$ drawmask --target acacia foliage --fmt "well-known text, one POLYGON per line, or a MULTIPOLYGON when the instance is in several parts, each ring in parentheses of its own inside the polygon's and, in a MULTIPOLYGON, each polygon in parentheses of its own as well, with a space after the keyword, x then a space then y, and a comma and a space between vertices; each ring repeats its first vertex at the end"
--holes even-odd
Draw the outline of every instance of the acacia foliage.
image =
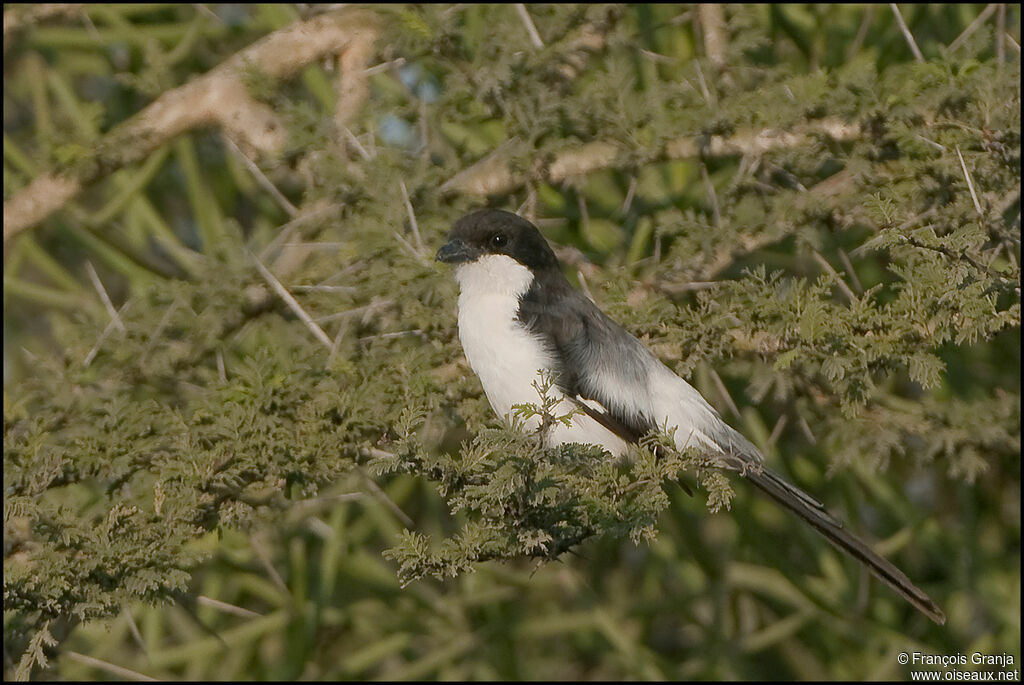
MULTIPOLYGON (((1019 61, 997 62, 985 30, 953 54, 925 44, 927 63, 895 54, 885 34, 851 59, 771 33, 796 30, 766 8, 729 8, 726 65, 720 72, 702 56, 693 27, 651 8, 531 6, 545 46, 532 50, 512 8, 423 7, 386 9, 379 57, 408 64, 370 76, 371 96, 350 126, 367 158, 331 122, 332 88, 319 67, 286 84, 249 73, 248 88, 289 122, 289 151, 265 170, 303 212, 292 222, 214 137, 181 140, 137 205, 120 201, 118 186, 98 189, 93 202, 118 201, 123 213, 100 225, 107 248, 89 237, 91 208, 71 208, 38 229, 44 245, 87 285, 83 249, 114 292, 123 331, 102 306, 46 307, 53 345, 35 350, 5 393, 5 641, 18 646, 22 675, 59 650, 57 639, 113 660, 95 626, 115 629, 128 667, 160 676, 379 677, 748 677, 765 672, 813 677, 864 677, 863 664, 892 647, 893 631, 937 650, 1015 644, 1019 494, 1019 61), (454 329, 455 284, 429 258, 454 218, 485 200, 441 191, 444 183, 492 153, 504 160, 517 183, 489 204, 532 212, 572 266, 570 273, 612 315, 704 393, 788 475, 845 513, 854 528, 887 539, 888 551, 948 609, 951 632, 938 633, 891 596, 860 592, 837 556, 744 490, 733 500, 727 479, 689 454, 657 459, 644 447, 626 464, 603 461, 592 448, 541 449, 536 438, 497 424, 461 354, 454 329), (216 663, 217 641, 173 618, 205 592, 263 614, 232 625, 200 613, 227 634, 233 661, 216 663), (615 144, 609 169, 552 185, 546 176, 559 157, 595 140, 615 144), (711 136, 735 139, 748 131, 812 131, 801 144, 726 155, 709 154, 711 136), (333 341, 323 346, 261 275, 253 255, 268 265, 333 341), (732 511, 705 519, 672 482, 697 477, 710 508, 732 511), (670 159, 670 142, 688 136, 706 153, 695 159, 670 159), (127 631, 129 607, 146 616, 141 649, 127 631), (173 226, 173 241, 155 227, 143 204, 151 201, 173 226), (829 120, 856 127, 860 134, 840 141, 825 133, 829 120), (166 645, 151 625, 171 626, 183 645, 166 645), (270 529, 269 551, 246 536, 270 529), (408 191, 416 231, 401 195, 408 191)), ((208 54, 176 62, 157 52, 121 78, 121 98, 59 111, 45 135, 20 139, 41 163, 88 154, 89 131, 127 115, 124 100, 142 100, 238 47, 194 18, 208 54)), ((262 8, 243 29, 254 36, 292 19, 262 8)), ((22 187, 31 176, 24 165, 5 171, 5 194, 22 187)))

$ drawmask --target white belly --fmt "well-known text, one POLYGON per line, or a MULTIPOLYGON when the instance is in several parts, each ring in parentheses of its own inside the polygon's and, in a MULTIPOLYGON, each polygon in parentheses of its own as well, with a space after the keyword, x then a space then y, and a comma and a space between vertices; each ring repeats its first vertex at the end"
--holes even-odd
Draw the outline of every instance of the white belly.
MULTIPOLYGON (((529 289, 533 276, 527 268, 505 256, 486 256, 472 263, 459 266, 455 275, 461 286, 459 301, 459 336, 469 364, 480 380, 487 398, 497 415, 510 422, 513 406, 517 404, 540 404, 541 398, 534 383, 539 382, 541 371, 548 372, 555 366, 551 350, 546 349, 543 343, 516 320, 520 296, 529 289)), ((559 423, 551 427, 546 437, 548 443, 554 445, 571 442, 579 442, 600 445, 617 456, 626 453, 626 443, 587 415, 576 415, 570 427, 559 423)), ((551 388, 548 395, 562 399, 554 411, 556 415, 567 415, 574 407, 557 388, 551 388)), ((536 429, 540 422, 536 416, 526 423, 528 429, 536 429)))

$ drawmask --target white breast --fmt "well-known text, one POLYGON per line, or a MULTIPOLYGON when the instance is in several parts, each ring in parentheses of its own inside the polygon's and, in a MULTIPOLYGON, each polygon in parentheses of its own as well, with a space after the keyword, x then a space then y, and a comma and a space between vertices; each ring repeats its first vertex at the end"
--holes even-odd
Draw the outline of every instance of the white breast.
MULTIPOLYGON (((509 421, 513 405, 526 403, 539 404, 540 398, 534 384, 541 371, 550 371, 555 367, 553 352, 516 320, 520 297, 527 292, 534 279, 530 270, 513 259, 502 255, 489 255, 456 267, 455 276, 460 285, 459 310, 459 337, 470 366, 480 379, 486 395, 495 413, 509 421)), ((626 443, 588 416, 576 415, 570 428, 560 424, 552 427, 547 438, 550 444, 577 442, 601 445, 617 456, 626 452, 626 443)), ((572 407, 557 389, 552 389, 550 394, 564 399, 554 411, 559 414, 568 414, 572 407)), ((526 425, 534 430, 540 422, 535 417, 526 425)))

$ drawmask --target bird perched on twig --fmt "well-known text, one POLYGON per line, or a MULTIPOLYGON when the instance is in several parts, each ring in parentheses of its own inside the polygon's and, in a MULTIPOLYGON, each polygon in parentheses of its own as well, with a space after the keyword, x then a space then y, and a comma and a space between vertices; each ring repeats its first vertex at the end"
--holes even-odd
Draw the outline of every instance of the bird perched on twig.
MULTIPOLYGON (((629 444, 655 429, 672 433, 677 449, 696 447, 711 454, 719 466, 738 472, 766 494, 816 529, 833 545, 866 565, 868 569, 936 623, 945 622, 943 611, 901 571, 844 528, 818 501, 765 467, 763 454, 748 440, 726 423, 693 387, 658 360, 639 340, 613 321, 566 279, 555 255, 538 229, 523 217, 504 211, 484 208, 457 220, 446 243, 437 251, 436 260, 452 264, 460 289, 458 304, 459 337, 470 366, 478 376, 492 408, 500 417, 509 417, 515 405, 536 402, 536 381, 544 374, 554 379, 560 413, 572 414, 569 424, 556 422, 547 427, 546 440, 551 445, 576 442, 599 445, 615 456, 625 455, 629 444)), ((527 425, 536 428, 541 420, 535 416, 527 425)))

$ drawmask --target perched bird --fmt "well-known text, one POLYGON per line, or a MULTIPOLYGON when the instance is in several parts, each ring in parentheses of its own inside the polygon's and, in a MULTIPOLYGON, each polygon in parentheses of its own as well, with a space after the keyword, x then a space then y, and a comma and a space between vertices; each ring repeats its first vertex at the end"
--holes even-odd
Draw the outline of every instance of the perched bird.
POLYGON ((941 609, 900 570, 842 527, 817 500, 764 467, 764 457, 752 443, 727 424, 693 387, 666 367, 640 341, 609 318, 596 305, 568 282, 553 251, 535 225, 513 213, 485 208, 457 220, 446 243, 437 251, 436 260, 452 264, 459 285, 458 334, 469 364, 479 378, 494 412, 507 419, 517 404, 538 403, 538 391, 534 384, 543 373, 555 380, 556 414, 565 415, 578 408, 570 426, 555 423, 547 428, 546 440, 552 445, 574 442, 599 445, 615 456, 623 456, 632 442, 654 429, 672 432, 678 449, 694 446, 713 455, 721 466, 738 472, 770 497, 811 525, 836 547, 863 563, 878 577, 934 621, 942 625, 946 619, 941 609))

